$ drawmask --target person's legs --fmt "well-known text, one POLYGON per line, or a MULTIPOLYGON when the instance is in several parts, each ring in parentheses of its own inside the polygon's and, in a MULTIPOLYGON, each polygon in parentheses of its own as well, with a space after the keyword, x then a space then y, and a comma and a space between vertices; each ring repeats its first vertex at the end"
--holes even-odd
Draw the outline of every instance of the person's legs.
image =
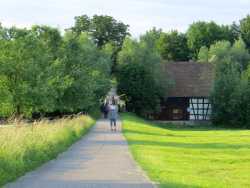
POLYGON ((113 120, 114 125, 114 129, 116 132, 116 119, 113 120))
POLYGON ((110 120, 110 127, 112 132, 113 128, 112 130, 113 122, 111 118, 110 120))

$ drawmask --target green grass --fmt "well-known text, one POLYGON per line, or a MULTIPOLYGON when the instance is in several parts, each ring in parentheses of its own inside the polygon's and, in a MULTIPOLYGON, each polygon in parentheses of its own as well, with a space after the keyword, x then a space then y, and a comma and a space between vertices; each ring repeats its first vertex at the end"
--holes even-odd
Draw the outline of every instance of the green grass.
POLYGON ((153 181, 159 183, 159 187, 170 187, 191 188, 206 187, 217 188, 240 187, 238 188, 250 187, 250 130, 239 130, 217 129, 212 127, 186 128, 165 125, 164 127, 150 122, 145 121, 131 114, 122 114, 123 132, 129 144, 130 149, 135 159, 142 167, 153 181))
POLYGON ((84 135, 94 123, 95 121, 88 116, 80 116, 73 119, 62 119, 50 122, 46 121, 37 122, 27 126, 20 124, 16 127, 0 128, 0 186, 10 181, 12 181, 26 172, 31 170, 39 166, 43 163, 47 161, 56 157, 60 153, 64 151, 74 142, 84 135))

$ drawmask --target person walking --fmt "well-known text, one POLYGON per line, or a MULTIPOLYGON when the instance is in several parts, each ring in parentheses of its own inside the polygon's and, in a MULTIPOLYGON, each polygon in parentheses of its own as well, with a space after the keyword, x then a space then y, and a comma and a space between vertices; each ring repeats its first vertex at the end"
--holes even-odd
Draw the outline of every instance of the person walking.
POLYGON ((118 109, 116 105, 115 106, 115 101, 112 101, 112 103, 109 107, 109 112, 108 114, 110 122, 111 131, 114 131, 112 130, 116 131, 116 121, 118 117, 118 109))
POLYGON ((105 102, 104 107, 104 117, 106 120, 108 115, 109 109, 109 107, 108 102, 105 102))

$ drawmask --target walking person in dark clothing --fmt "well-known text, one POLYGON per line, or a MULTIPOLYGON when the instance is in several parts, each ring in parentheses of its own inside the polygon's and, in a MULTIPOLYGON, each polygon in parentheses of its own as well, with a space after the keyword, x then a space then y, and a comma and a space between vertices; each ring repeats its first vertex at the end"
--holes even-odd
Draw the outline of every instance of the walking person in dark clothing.
POLYGON ((104 104, 104 118, 107 119, 108 114, 109 110, 109 106, 107 102, 104 104))
POLYGON ((104 117, 105 117, 105 113, 104 115, 105 109, 105 104, 103 102, 100 107, 100 110, 103 116, 104 117))

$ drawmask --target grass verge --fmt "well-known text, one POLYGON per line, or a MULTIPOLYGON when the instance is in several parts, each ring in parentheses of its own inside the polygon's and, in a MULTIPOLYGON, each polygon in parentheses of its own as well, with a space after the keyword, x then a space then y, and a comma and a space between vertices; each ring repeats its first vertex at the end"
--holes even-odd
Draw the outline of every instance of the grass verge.
POLYGON ((148 122, 131 114, 122 114, 123 132, 129 144, 130 149, 135 159, 148 174, 151 179, 159 183, 159 187, 195 188, 202 187, 220 188, 237 187, 241 188, 246 187, 250 187, 250 130, 233 130, 213 128, 214 127, 184 128, 165 125, 165 127, 161 127, 154 123, 148 122))
POLYGON ((37 122, 30 125, 21 124, 16 127, 0 128, 0 187, 6 183, 14 180, 18 177, 29 171, 54 158, 60 153, 64 151, 73 143, 83 136, 95 122, 91 117, 87 116, 80 116, 73 119, 62 119, 50 122, 46 121, 37 122))

